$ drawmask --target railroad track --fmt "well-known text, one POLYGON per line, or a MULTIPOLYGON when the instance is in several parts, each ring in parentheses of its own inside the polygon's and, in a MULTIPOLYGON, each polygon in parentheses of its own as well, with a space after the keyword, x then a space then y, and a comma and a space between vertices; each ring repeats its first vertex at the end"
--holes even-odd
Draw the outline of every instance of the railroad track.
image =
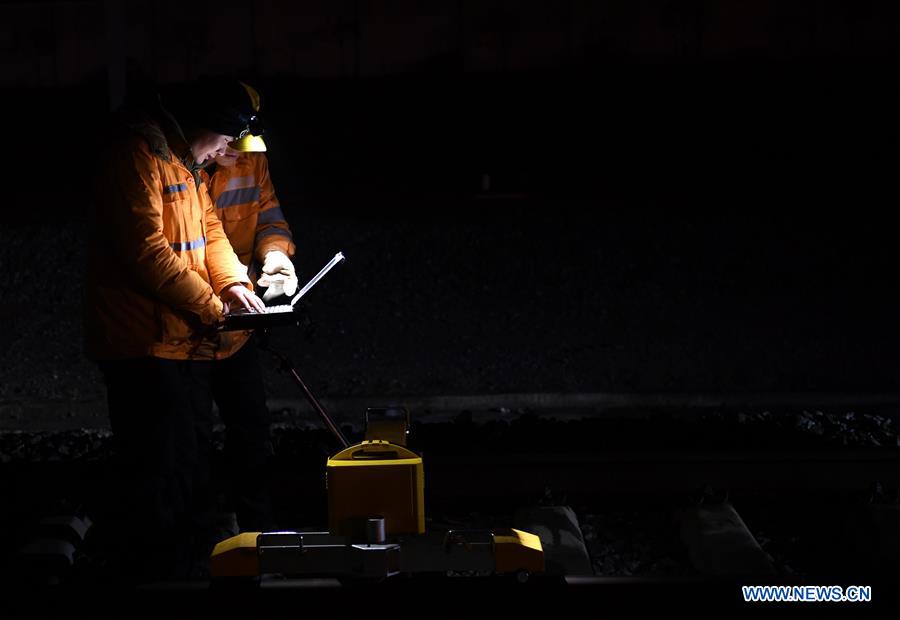
POLYGON ((426 475, 429 488, 436 495, 482 495, 495 496, 499 493, 522 494, 533 493, 535 488, 567 489, 587 497, 615 493, 642 495, 689 493, 702 486, 765 491, 846 491, 864 488, 877 482, 892 487, 900 486, 900 449, 808 450, 700 452, 696 451, 613 451, 539 454, 426 455, 426 475))

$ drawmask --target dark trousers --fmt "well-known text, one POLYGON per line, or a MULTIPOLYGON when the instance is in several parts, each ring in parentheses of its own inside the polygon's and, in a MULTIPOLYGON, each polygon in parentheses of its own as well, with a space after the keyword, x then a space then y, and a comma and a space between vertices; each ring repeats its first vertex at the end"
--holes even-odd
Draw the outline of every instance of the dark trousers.
POLYGON ((270 531, 276 529, 272 513, 269 485, 273 452, 270 429, 271 418, 265 400, 265 391, 255 339, 251 338, 238 352, 226 359, 213 363, 213 395, 225 428, 225 458, 228 498, 236 514, 240 531, 270 531))
POLYGON ((256 347, 251 340, 229 359, 217 361, 174 360, 145 358, 100 364, 107 384, 108 407, 116 454, 112 496, 122 575, 144 580, 198 576, 198 567, 204 566, 214 543, 211 520, 214 500, 211 478, 212 401, 214 397, 226 426, 226 466, 231 496, 242 529, 273 529, 266 482, 272 454, 268 414, 256 347))
POLYGON ((209 531, 210 459, 212 424, 211 399, 212 362, 142 358, 101 364, 107 388, 108 406, 115 453, 113 479, 110 501, 114 504, 115 535, 120 546, 118 576, 140 580, 182 578, 194 575, 205 548, 204 532, 209 531))

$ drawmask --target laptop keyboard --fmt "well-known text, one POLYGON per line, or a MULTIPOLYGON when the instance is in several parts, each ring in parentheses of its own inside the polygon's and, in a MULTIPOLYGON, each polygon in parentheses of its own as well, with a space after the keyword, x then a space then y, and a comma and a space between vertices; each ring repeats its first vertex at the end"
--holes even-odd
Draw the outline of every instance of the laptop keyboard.
POLYGON ((291 304, 287 304, 285 305, 267 306, 264 312, 242 308, 230 313, 232 315, 241 315, 274 314, 292 312, 294 308, 291 304))

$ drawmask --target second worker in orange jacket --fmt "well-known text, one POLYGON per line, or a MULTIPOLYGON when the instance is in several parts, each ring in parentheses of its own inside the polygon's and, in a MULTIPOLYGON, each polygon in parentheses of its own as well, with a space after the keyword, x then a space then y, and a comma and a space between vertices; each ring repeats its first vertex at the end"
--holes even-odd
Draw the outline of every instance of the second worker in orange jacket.
MULTIPOLYGON (((242 263, 248 266, 251 278, 266 289, 263 299, 268 302, 283 294, 293 295, 297 287, 296 273, 291 258, 296 253, 292 234, 274 190, 264 152, 241 152, 229 148, 202 172, 224 231, 242 263)), ((265 400, 265 392, 256 341, 253 336, 243 336, 240 348, 230 358, 219 361, 213 366, 213 393, 225 426, 224 450, 229 482, 229 502, 235 513, 238 531, 263 531, 276 529, 268 486, 272 473, 270 465, 273 454, 270 432, 270 416, 265 400)), ((252 138, 253 149, 266 148, 260 137, 252 138)))

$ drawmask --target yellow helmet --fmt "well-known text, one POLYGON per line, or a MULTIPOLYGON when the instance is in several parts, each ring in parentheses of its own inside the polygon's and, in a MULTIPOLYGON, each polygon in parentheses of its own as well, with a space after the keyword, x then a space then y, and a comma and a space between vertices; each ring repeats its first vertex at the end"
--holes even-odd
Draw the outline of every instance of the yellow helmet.
POLYGON ((253 135, 248 132, 228 144, 228 146, 236 151, 243 152, 265 152, 267 149, 263 139, 259 136, 253 135))
MULTIPOLYGON (((257 115, 250 117, 250 124, 249 128, 243 132, 233 141, 228 144, 229 147, 240 152, 264 152, 267 150, 263 139, 260 137, 263 132, 257 115)), ((249 95, 253 110, 258 113, 260 108, 260 97, 257 91, 244 82, 240 82, 249 95)))

